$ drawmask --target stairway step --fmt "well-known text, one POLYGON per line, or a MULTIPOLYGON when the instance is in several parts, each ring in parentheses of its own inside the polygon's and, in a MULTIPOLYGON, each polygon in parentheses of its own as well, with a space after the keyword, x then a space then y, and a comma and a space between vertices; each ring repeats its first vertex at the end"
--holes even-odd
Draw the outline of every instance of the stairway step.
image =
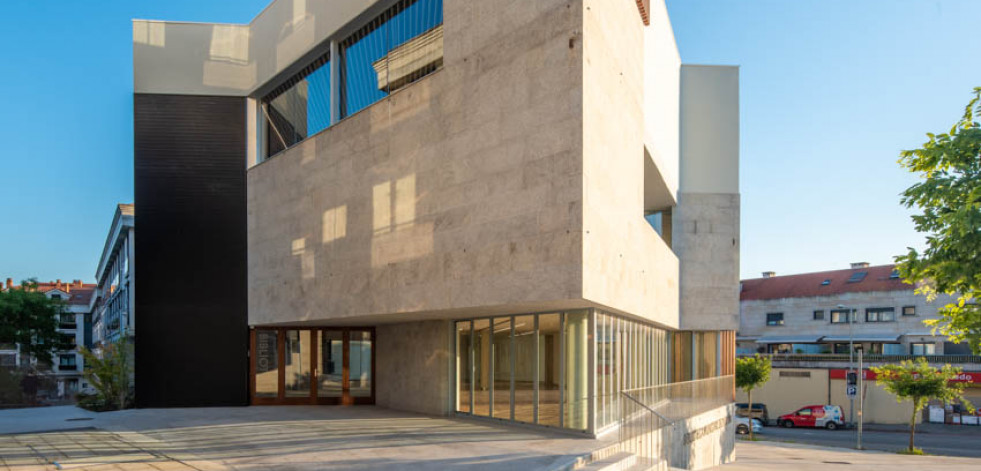
POLYGON ((632 468, 639 463, 636 454, 625 452, 619 452, 602 459, 594 461, 578 469, 582 471, 633 471, 632 468))

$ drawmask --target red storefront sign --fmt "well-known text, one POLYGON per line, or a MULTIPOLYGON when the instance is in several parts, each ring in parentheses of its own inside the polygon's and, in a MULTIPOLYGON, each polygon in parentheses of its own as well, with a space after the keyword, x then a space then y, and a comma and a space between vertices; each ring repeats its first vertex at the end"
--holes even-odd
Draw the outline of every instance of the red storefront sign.
MULTIPOLYGON (((963 372, 954 379, 953 382, 963 382, 968 383, 981 384, 981 372, 963 372)), ((829 369, 829 379, 845 379, 848 371, 847 369, 829 369)), ((877 376, 875 372, 870 370, 866 369, 863 376, 865 380, 876 380, 877 376)))

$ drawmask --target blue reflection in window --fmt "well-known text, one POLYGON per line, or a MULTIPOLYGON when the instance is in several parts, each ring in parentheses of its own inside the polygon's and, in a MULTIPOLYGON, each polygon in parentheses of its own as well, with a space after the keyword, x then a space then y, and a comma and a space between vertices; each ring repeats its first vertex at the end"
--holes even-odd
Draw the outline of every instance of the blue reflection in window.
POLYGON ((342 44, 344 63, 342 69, 344 80, 345 107, 344 116, 349 116, 388 95, 387 91, 379 87, 378 76, 373 64, 383 58, 393 49, 441 24, 443 20, 443 0, 418 0, 413 2, 402 2, 378 17, 342 44), (406 8, 401 6, 410 3, 406 8))

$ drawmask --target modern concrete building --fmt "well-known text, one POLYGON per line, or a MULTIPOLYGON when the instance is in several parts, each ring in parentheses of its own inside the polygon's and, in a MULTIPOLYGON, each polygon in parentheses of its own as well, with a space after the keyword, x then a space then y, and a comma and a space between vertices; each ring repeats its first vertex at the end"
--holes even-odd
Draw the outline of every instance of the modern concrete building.
POLYGON ((738 187, 738 67, 682 65, 664 3, 628 0, 544 0, 521 2, 324 0, 319 2, 276 0, 247 25, 134 21, 137 271, 135 305, 141 326, 136 351, 137 400, 141 405, 246 404, 372 404, 433 414, 478 416, 598 435, 617 426, 623 392, 701 378, 719 383, 730 400, 738 309, 739 192, 738 187))
MULTIPOLYGON (((774 371, 770 382, 753 395, 754 402, 766 402, 771 417, 792 412, 808 404, 840 404, 848 416, 855 418, 854 404, 846 395, 846 373, 857 370, 857 359, 850 347, 862 347, 866 367, 921 357, 935 366, 951 364, 962 368, 965 374, 957 380, 968 383, 966 396, 977 404, 981 398, 981 356, 974 356, 966 345, 949 342, 944 336, 934 335, 924 321, 938 318, 938 309, 955 299, 944 294, 932 301, 914 292, 916 287, 900 279, 894 265, 870 266, 866 263, 853 263, 849 269, 781 276, 767 271, 762 278, 743 280, 741 285, 740 324, 737 339, 739 355, 750 355, 760 353, 771 355, 774 371)), ((865 397, 865 421, 879 423, 907 423, 912 412, 910 402, 899 403, 874 380, 875 376, 867 367, 863 373, 868 380, 862 393, 865 397)), ((739 392, 738 399, 745 401, 745 394, 739 392)))
MULTIPOLYGON (((59 398, 67 398, 90 387, 81 375, 84 369, 84 359, 77 348, 91 345, 92 326, 91 321, 92 303, 96 285, 83 283, 80 279, 64 283, 60 279, 52 282, 39 282, 34 289, 51 299, 60 300, 63 304, 62 311, 59 315, 57 331, 65 338, 65 344, 73 345, 72 349, 52 351, 53 361, 51 365, 44 364, 28 354, 21 351, 17 344, 0 344, 0 366, 15 367, 32 367, 53 377, 56 387, 54 394, 59 398)), ((22 285, 16 285, 8 277, 3 290, 22 289, 22 285)))
POLYGON ((134 298, 134 280, 135 272, 131 269, 134 258, 134 208, 132 204, 119 204, 115 211, 96 272, 98 295, 92 312, 93 330, 93 343, 97 348, 106 343, 114 342, 121 338, 132 340, 135 333, 134 298))

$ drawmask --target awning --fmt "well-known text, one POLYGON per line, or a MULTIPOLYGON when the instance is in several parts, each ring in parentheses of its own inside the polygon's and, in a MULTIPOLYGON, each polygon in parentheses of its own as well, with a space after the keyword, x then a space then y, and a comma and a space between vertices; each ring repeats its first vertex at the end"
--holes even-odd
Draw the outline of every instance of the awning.
POLYGON ((821 339, 821 335, 798 335, 796 336, 764 336, 756 340, 757 343, 764 344, 789 344, 816 343, 821 339))
POLYGON ((900 336, 896 334, 881 334, 877 335, 863 334, 852 336, 825 336, 822 341, 825 342, 849 342, 850 340, 856 342, 897 342, 900 336))

